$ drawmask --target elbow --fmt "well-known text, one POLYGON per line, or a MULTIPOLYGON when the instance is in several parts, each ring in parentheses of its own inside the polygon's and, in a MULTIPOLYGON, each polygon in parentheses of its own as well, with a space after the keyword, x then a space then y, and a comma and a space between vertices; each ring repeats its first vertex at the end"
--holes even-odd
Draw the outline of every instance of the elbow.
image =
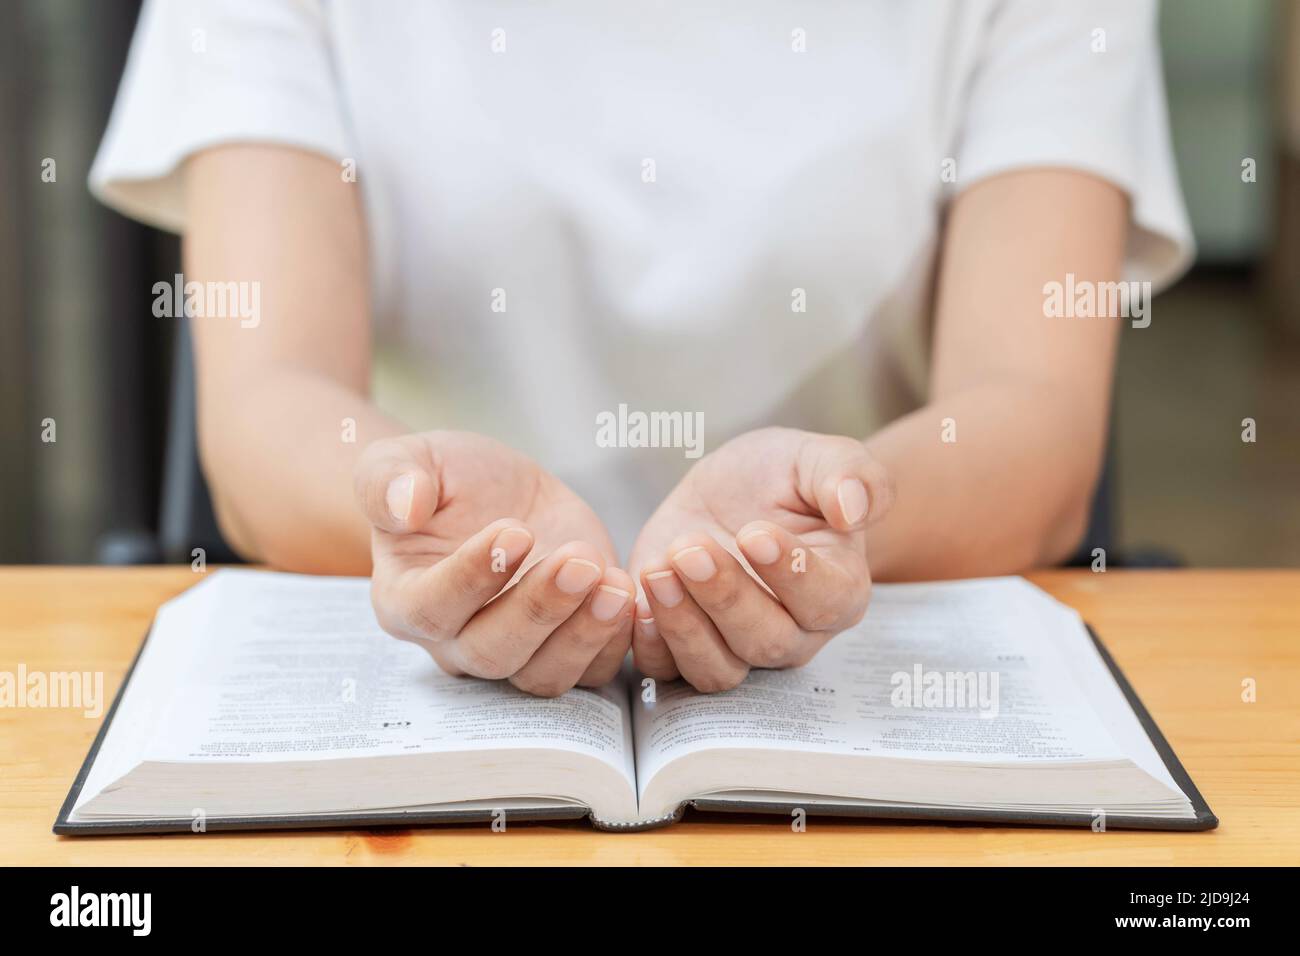
POLYGON ((262 564, 281 570, 296 570, 296 555, 288 554, 275 535, 255 532, 256 523, 242 513, 235 497, 231 494, 226 482, 220 474, 209 468, 204 464, 203 471, 207 482, 217 527, 224 542, 242 562, 253 564, 262 564))
POLYGON ((1042 525, 1033 562, 1035 566, 1059 566, 1075 555, 1085 539, 1090 524, 1093 489, 1091 484, 1070 487, 1064 495, 1061 504, 1050 513, 1042 525))
POLYGON ((277 506, 264 498, 254 499, 249 495, 267 495, 267 483, 257 476, 239 472, 234 465, 243 459, 235 450, 220 450, 217 435, 205 441, 202 427, 200 433, 200 460, 212 503, 214 517, 223 541, 242 561, 283 571, 308 574, 363 575, 370 572, 368 557, 368 543, 353 541, 346 527, 341 527, 327 515, 277 506))
POLYGON ((250 518, 243 516, 227 497, 219 493, 214 485, 213 502, 217 525, 225 541, 240 559, 251 564, 260 564, 276 570, 295 573, 329 575, 369 575, 369 563, 349 562, 348 557, 355 555, 355 549, 339 543, 321 540, 324 523, 319 523, 315 534, 280 523, 259 525, 250 518))
POLYGON ((231 489, 232 481, 228 471, 217 466, 220 462, 234 460, 221 447, 220 436, 200 410, 198 422, 198 455, 200 471, 206 486, 217 528, 222 540, 239 559, 250 564, 264 563, 266 559, 251 532, 250 524, 241 517, 236 496, 231 489))

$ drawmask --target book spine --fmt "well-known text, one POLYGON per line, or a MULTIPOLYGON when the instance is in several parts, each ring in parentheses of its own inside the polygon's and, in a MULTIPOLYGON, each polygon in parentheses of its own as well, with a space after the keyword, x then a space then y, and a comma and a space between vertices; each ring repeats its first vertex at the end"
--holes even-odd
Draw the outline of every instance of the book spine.
POLYGON ((658 817, 626 822, 603 821, 593 813, 589 814, 589 818, 594 828, 605 832, 637 832, 665 827, 680 820, 684 812, 686 804, 682 802, 671 812, 658 817))

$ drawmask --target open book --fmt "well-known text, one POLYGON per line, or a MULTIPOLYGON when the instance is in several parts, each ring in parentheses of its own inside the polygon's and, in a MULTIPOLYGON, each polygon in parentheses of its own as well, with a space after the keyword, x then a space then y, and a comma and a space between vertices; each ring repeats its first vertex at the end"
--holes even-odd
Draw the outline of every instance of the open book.
POLYGON ((1206 830, 1218 823, 1122 676, 1074 612, 1020 578, 877 586, 865 622, 831 641, 809 666, 789 671, 754 671, 738 689, 715 695, 701 695, 682 682, 654 684, 631 671, 599 690, 575 689, 556 699, 531 698, 507 683, 445 676, 419 647, 387 637, 375 623, 365 579, 324 578, 224 569, 163 606, 54 827, 59 834, 114 833, 570 818, 587 815, 603 829, 634 829, 672 822, 688 804, 710 810, 899 817, 1206 830))

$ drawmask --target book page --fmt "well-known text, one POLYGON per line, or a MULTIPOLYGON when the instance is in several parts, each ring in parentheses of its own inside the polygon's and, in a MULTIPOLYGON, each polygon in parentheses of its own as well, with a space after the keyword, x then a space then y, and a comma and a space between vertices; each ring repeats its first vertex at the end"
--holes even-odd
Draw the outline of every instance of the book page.
POLYGON ((598 690, 576 689, 556 699, 536 699, 507 683, 452 677, 442 672, 423 649, 383 633, 373 616, 366 579, 317 577, 225 569, 204 585, 206 614, 197 631, 185 634, 158 631, 149 640, 191 644, 182 672, 154 672, 145 667, 133 679, 151 687, 173 685, 175 689, 165 714, 144 748, 146 761, 272 762, 530 747, 567 750, 597 758, 618 769, 632 786, 634 779, 626 689, 619 683, 598 690))
POLYGON ((639 777, 642 787, 669 761, 694 751, 712 748, 756 748, 994 764, 1119 759, 1125 758, 1069 670, 1088 658, 1062 654, 1062 642, 1089 640, 1080 623, 1042 615, 1043 603, 1056 601, 1019 578, 927 584, 877 585, 864 622, 832 640, 808 666, 788 671, 755 670, 739 688, 721 694, 701 696, 681 681, 656 687, 656 701, 633 700, 639 777))
MULTIPOLYGON (((1145 729, 1140 722, 1092 640, 1069 642, 1062 646, 1070 672, 1111 736, 1127 757, 1151 776, 1175 791, 1182 792, 1145 729)), ((1082 624, 1078 614, 1069 606, 1057 603, 1054 609, 1045 609, 1067 624, 1072 621, 1082 624)))
POLYGON ((143 645, 128 681, 130 693, 123 693, 115 708, 104 718, 108 723, 103 732, 103 739, 73 809, 79 809, 105 788, 134 768, 156 728, 166 723, 174 694, 174 675, 182 672, 188 664, 193 635, 200 632, 208 615, 212 614, 213 574, 192 587, 181 597, 166 602, 157 613, 150 636, 143 645), (144 674, 157 674, 156 679, 134 678, 144 674))

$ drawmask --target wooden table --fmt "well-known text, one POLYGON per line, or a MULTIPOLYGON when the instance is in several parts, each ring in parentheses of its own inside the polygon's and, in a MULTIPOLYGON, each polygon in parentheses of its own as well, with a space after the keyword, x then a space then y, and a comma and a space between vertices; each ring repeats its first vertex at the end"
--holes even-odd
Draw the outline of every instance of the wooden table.
MULTIPOLYGON (((1146 703, 1222 824, 1209 833, 1160 833, 828 822, 811 817, 803 834, 779 820, 698 818, 664 830, 638 834, 597 834, 583 824, 517 825, 497 834, 484 827, 398 831, 327 831, 265 834, 208 834, 155 837, 58 838, 49 829, 100 723, 72 710, 0 708, 0 864, 78 865, 169 864, 999 864, 1298 864, 1300 852, 1300 571, 1111 571, 1101 574, 1079 571, 1046 571, 1030 576, 1037 584, 1078 609, 1093 624, 1146 703), (1242 681, 1254 678, 1258 702, 1242 702, 1242 681)), ((194 583, 194 574, 187 567, 130 569, 0 568, 0 670, 102 670, 111 701, 158 604, 194 583)))

